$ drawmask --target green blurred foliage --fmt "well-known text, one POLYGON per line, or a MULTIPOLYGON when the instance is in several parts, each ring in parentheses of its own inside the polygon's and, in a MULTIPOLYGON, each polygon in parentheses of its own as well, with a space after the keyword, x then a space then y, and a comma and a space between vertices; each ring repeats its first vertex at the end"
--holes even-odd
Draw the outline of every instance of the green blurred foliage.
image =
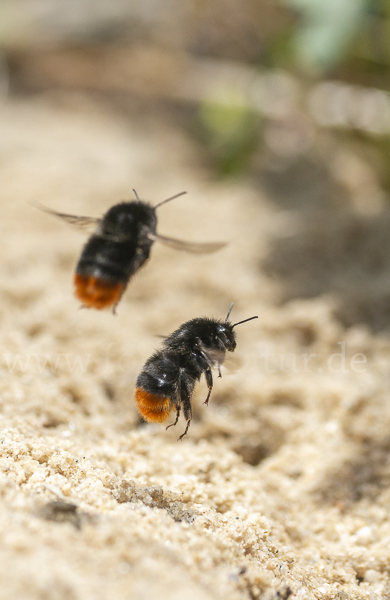
MULTIPOLYGON (((353 85, 351 92, 359 96, 359 89, 390 89, 390 0, 279 0, 278 5, 283 13, 272 13, 272 35, 266 35, 267 24, 259 21, 267 2, 258 0, 261 8, 252 26, 259 34, 258 42, 262 48, 256 63, 248 59, 247 63, 266 69, 279 69, 293 74, 300 86, 303 101, 299 110, 306 111, 304 94, 322 80, 334 80, 353 85)), ((264 126, 267 117, 252 111, 244 101, 230 99, 230 106, 204 101, 197 114, 197 134, 218 174, 222 176, 239 174, 248 170, 254 165, 253 155, 261 156, 264 126)), ((357 128, 352 123, 341 129, 333 128, 332 133, 343 147, 354 148, 358 153, 369 157, 368 161, 374 166, 383 189, 390 190, 390 146, 388 131, 375 133, 357 128)))
POLYGON ((290 69, 299 68, 303 74, 319 77, 335 77, 342 80, 383 89, 390 89, 390 0, 281 0, 283 5, 296 14, 295 25, 279 34, 284 43, 275 46, 274 57, 277 65, 290 69))
MULTIPOLYGON (((298 64, 306 74, 315 75, 319 78, 332 78, 368 88, 390 89, 390 0, 304 0, 283 0, 285 5, 296 10, 299 17, 295 28, 289 38, 289 46, 292 51, 291 58, 285 64, 292 65, 291 59, 298 64)), ((390 135, 385 131, 379 135, 373 135, 369 132, 358 132, 353 130, 335 133, 343 147, 352 147, 375 168, 379 182, 384 190, 390 192, 390 135)))
POLYGON ((213 101, 204 102, 200 107, 197 119, 196 129, 198 137, 204 146, 218 174, 222 177, 226 176, 237 175, 246 170, 252 156, 259 144, 261 133, 261 122, 260 115, 251 110, 243 100, 237 97, 231 97, 231 104, 220 104, 213 101))
POLYGON ((293 35, 293 48, 298 61, 304 68, 318 72, 327 71, 334 67, 347 52, 353 38, 364 23, 370 4, 369 0, 284 0, 286 5, 298 11, 301 17, 300 21, 293 35))

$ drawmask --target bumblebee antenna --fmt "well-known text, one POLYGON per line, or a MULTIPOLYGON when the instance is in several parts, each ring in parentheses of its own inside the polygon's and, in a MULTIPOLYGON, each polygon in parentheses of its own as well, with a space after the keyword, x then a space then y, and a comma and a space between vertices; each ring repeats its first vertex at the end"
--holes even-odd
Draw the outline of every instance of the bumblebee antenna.
POLYGON ((140 199, 135 189, 133 189, 133 191, 138 202, 140 202, 140 199))
POLYGON ((184 191, 182 192, 177 194, 161 202, 154 207, 154 209, 156 209, 164 204, 165 204, 171 201, 172 200, 177 198, 187 193, 188 192, 184 191))
POLYGON ((258 318, 258 316, 253 316, 253 317, 246 319, 242 321, 238 322, 233 325, 232 324, 232 329, 238 325, 258 318))
POLYGON ((225 322, 229 321, 228 320, 233 307, 234 303, 231 303, 231 304, 226 317, 225 322))

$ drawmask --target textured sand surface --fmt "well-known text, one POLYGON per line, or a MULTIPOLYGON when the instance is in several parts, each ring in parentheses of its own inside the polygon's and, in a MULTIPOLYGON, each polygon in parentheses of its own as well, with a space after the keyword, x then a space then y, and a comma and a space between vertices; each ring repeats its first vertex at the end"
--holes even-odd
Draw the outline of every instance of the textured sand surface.
POLYGON ((301 599, 390 599, 390 489, 389 334, 390 260, 389 215, 358 216, 327 204, 289 209, 273 197, 272 187, 243 182, 213 183, 181 132, 148 119, 127 120, 79 97, 14 100, 2 106, 0 117, 1 232, 0 241, 0 403, 1 407, 0 472, 0 598, 59 600, 147 599, 176 600, 301 599), (189 194, 159 211, 159 230, 165 234, 196 241, 227 240, 230 246, 215 255, 194 256, 155 245, 151 260, 130 285, 116 314, 79 309, 72 293, 72 272, 85 236, 28 204, 36 200, 58 211, 98 216, 119 200, 132 197, 131 188, 154 203, 185 189, 189 194), (164 335, 194 316, 224 317, 233 300, 235 321, 258 314, 260 319, 239 328, 237 350, 215 385, 209 407, 201 405, 207 391, 204 382, 198 385, 190 434, 178 444, 185 422, 172 429, 140 423, 132 400, 136 374, 164 335))

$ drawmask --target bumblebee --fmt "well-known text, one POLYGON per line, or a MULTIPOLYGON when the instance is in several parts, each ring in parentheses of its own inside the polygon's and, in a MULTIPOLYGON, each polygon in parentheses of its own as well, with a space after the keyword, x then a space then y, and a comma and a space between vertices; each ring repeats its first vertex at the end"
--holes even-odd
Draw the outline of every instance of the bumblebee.
POLYGON ((170 335, 165 338, 161 349, 157 350, 146 362, 136 381, 135 400, 136 406, 143 419, 149 422, 165 422, 172 409, 176 409, 176 420, 168 428, 177 424, 182 408, 186 422, 185 432, 177 439, 181 440, 187 434, 192 418, 192 412, 191 401, 196 383, 204 373, 208 389, 208 393, 204 404, 208 404, 213 386, 212 368, 217 367, 221 378, 220 366, 224 362, 226 351, 233 352, 236 347, 236 335, 234 329, 237 325, 257 318, 257 315, 231 325, 229 318, 233 305, 232 304, 225 320, 218 320, 207 318, 195 318, 184 323, 170 335))
POLYGON ((136 201, 122 202, 113 206, 100 218, 78 216, 57 212, 40 205, 39 208, 64 220, 71 224, 84 229, 93 229, 93 233, 85 244, 77 264, 74 278, 75 294, 84 307, 99 309, 111 308, 114 312, 131 278, 148 261, 153 243, 157 240, 170 247, 196 253, 209 253, 217 251, 225 245, 224 243, 192 243, 170 238, 157 233, 157 222, 156 209, 168 202, 186 193, 182 192, 165 200, 154 207, 138 198, 134 189, 136 201))

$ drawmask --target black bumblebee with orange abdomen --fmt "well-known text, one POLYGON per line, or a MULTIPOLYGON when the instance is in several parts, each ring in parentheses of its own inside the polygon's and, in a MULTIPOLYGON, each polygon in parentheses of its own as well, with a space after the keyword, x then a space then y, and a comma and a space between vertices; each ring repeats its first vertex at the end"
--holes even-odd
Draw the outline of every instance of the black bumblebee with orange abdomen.
POLYGON ((176 408, 176 421, 167 427, 176 426, 182 408, 187 423, 184 433, 180 436, 179 440, 186 436, 192 417, 191 400, 196 382, 204 375, 209 390, 205 402, 207 406, 213 386, 212 368, 217 366, 221 377, 220 367, 224 361, 226 351, 233 352, 236 347, 236 337, 234 329, 237 325, 258 318, 255 316, 231 325, 229 320, 232 304, 225 320, 218 320, 207 318, 195 318, 183 324, 164 340, 162 348, 154 353, 147 361, 137 379, 135 394, 135 401, 138 410, 143 419, 149 422, 162 422, 166 420, 172 410, 176 408))
POLYGON ((156 209, 167 202, 184 194, 183 192, 165 200, 154 207, 140 200, 135 192, 137 200, 119 203, 108 210, 101 219, 71 215, 60 213, 39 205, 41 209, 65 220, 72 224, 82 228, 93 228, 94 230, 83 249, 77 265, 74 279, 76 296, 85 307, 99 309, 112 308, 114 311, 131 278, 146 262, 149 258, 153 243, 157 240, 173 248, 198 253, 211 253, 223 247, 225 243, 192 243, 166 237, 156 233, 157 224, 156 209))
POLYGON ((130 279, 143 265, 149 258, 156 233, 157 219, 153 208, 142 202, 124 202, 110 208, 101 221, 97 230, 85 244, 76 268, 75 279, 75 295, 85 306, 100 309, 117 305, 130 279))

